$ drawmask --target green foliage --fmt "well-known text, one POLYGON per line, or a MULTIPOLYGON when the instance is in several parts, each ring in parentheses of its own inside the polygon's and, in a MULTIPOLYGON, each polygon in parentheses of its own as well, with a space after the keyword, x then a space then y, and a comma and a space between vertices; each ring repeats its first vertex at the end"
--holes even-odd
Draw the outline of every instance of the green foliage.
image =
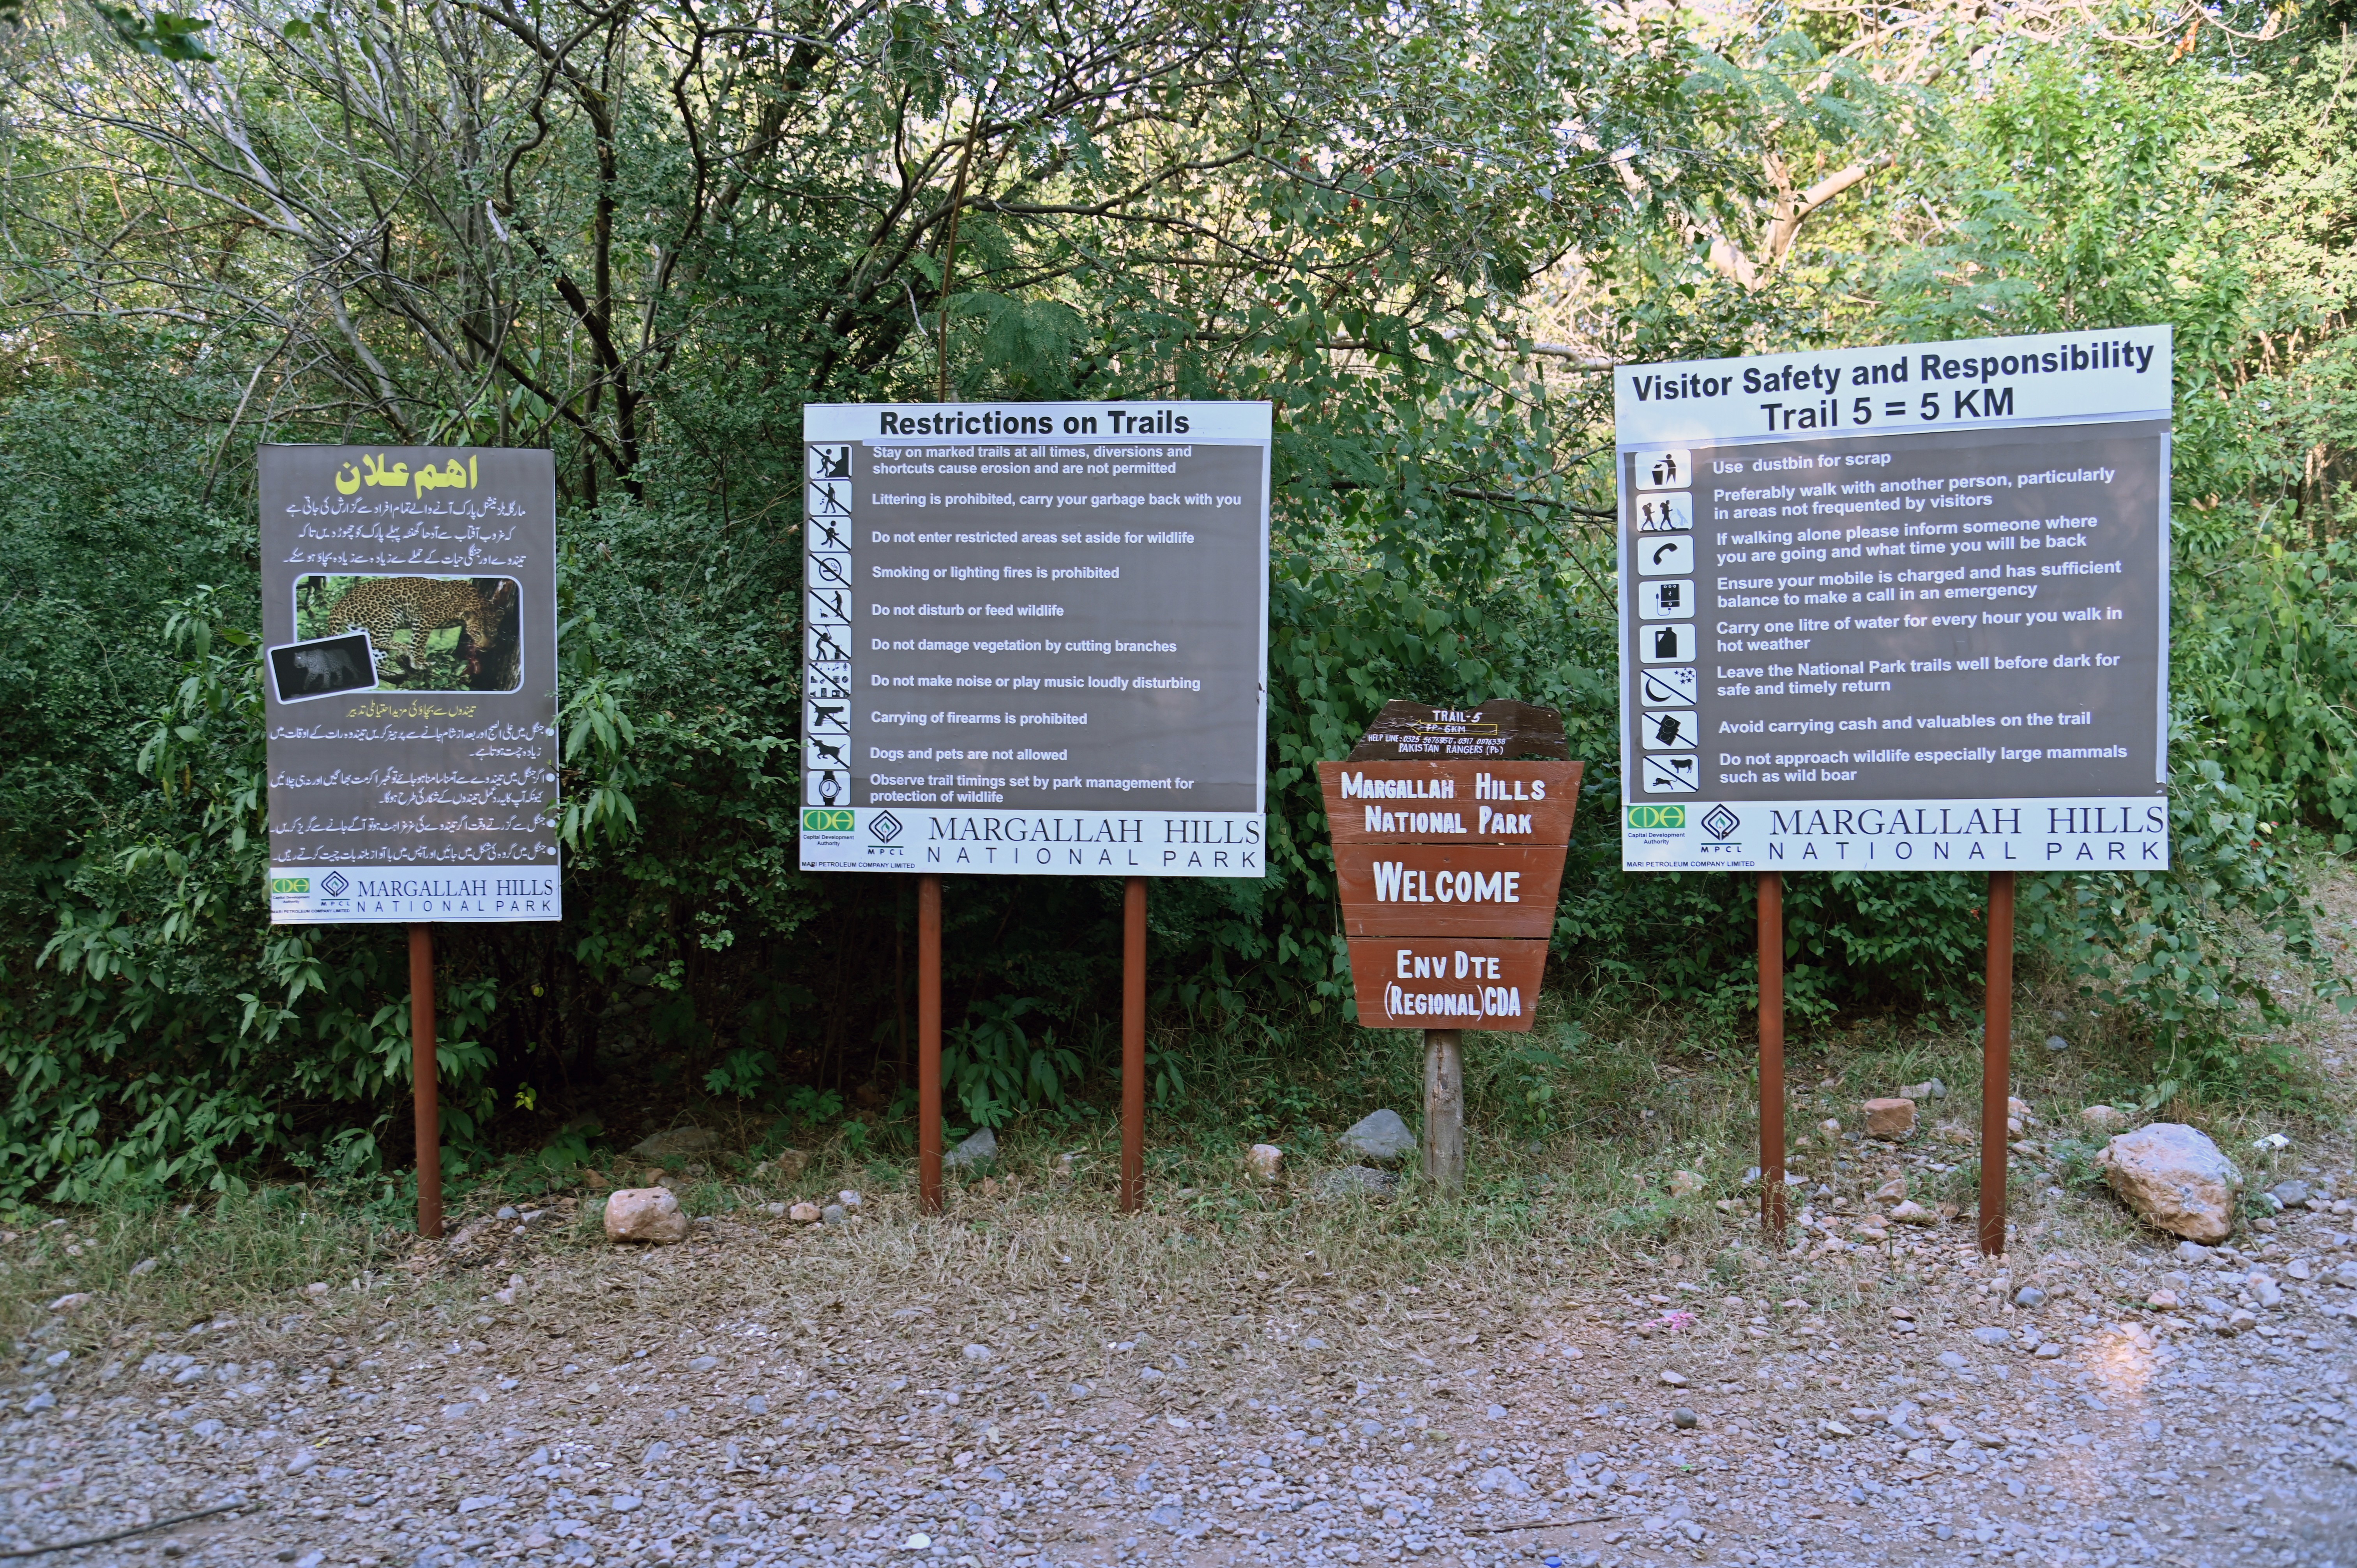
MULTIPOLYGON (((1001 6, 692 13, 632 1, 484 12, 464 38, 408 0, 298 16, 226 0, 203 20, 124 9, 27 16, 21 102, 1 124, 0 413, 0 689, 13 743, 0 756, 0 1193, 221 1187, 278 1163, 400 1194, 390 1162, 408 1069, 406 976, 398 932, 267 925, 251 454, 257 440, 454 440, 554 447, 561 478, 564 925, 443 931, 440 1068, 456 1165, 514 1151, 554 1180, 590 1153, 580 1113, 654 1114, 701 1092, 818 1127, 902 1090, 914 904, 900 878, 808 877, 797 870, 800 409, 806 402, 957 397, 1265 397, 1276 406, 1266 877, 1155 887, 1153 1092, 1169 1104, 1222 1082, 1206 1060, 1340 1037, 1351 987, 1313 764, 1342 755, 1383 700, 1549 702, 1590 766, 1555 937, 1558 976, 1690 1010, 1695 1052, 1741 1055, 1754 964, 1749 879, 1619 872, 1608 381, 1581 360, 1686 357, 1818 343, 2170 320, 2178 342, 2175 869, 2040 879, 2024 900, 2024 938, 2150 1030, 2150 1079, 2246 1083, 2266 1065, 2251 1036, 2283 1007, 2255 942, 2322 963, 2283 838, 2298 822, 2357 840, 2347 507, 2357 401, 2351 47, 2306 17, 2266 44, 2212 38, 2178 60, 2082 26, 2034 36, 1996 13, 1900 28, 1803 5, 1768 26, 1498 4, 1163 6, 1110 16, 1001 6), (1848 162, 1853 193, 1795 217, 1792 198, 1848 162), (382 245, 349 243, 356 210, 380 213, 382 245)), ((982 1126, 1111 1088, 1121 892, 1111 881, 963 878, 946 896, 952 1097, 982 1126)), ((1986 915, 1976 876, 1808 875, 1787 879, 1787 1006, 1803 1025, 1857 1007, 1972 1008, 1986 915)), ((1648 1089, 1589 1039, 1561 1034, 1493 1056, 1475 1087, 1531 1137, 1628 1116, 1648 1089)), ((1328 1109, 1282 1075, 1234 1075, 1249 1130, 1291 1137, 1328 1109)), ((1358 1042, 1338 1094, 1393 1089, 1400 1066, 1358 1042)), ((1650 1199, 1624 1216, 1640 1231, 1671 1222, 1650 1199)))
POLYGON ((999 1127, 1024 1110, 1062 1105, 1068 1083, 1079 1075, 1082 1065, 1077 1053, 1057 1044, 1052 1027, 1030 1036, 1018 1020, 1039 1009, 1033 998, 1021 997, 975 1003, 965 1024, 951 1033, 942 1047, 942 1075, 945 1092, 963 1108, 967 1122, 977 1127, 999 1127))

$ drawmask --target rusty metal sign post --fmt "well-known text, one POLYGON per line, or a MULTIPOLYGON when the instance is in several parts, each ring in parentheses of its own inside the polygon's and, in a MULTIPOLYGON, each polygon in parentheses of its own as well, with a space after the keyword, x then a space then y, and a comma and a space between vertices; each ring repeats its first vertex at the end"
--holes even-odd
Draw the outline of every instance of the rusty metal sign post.
POLYGON ((1143 1205, 1146 877, 1264 875, 1269 477, 1274 410, 1268 403, 806 404, 801 869, 915 875, 919 886, 919 1196, 929 1213, 943 1207, 942 905, 943 875, 1106 876, 1123 878, 1123 1209, 1143 1205))
POLYGON ((1583 765, 1566 760, 1524 760, 1530 752, 1566 754, 1559 715, 1515 703, 1495 703, 1478 710, 1438 710, 1394 702, 1347 761, 1318 763, 1360 1022, 1364 1028, 1422 1028, 1425 1041, 1424 1176, 1443 1192, 1461 1189, 1464 1175, 1462 1034, 1468 1029, 1525 1033, 1534 1022, 1583 765))
POLYGON ((1990 878, 1979 1245, 1992 1254, 2004 1249, 2014 877, 2024 870, 2167 870, 2169 456, 2173 394, 2171 331, 2160 325, 1944 343, 1824 349, 1615 370, 1623 870, 1741 872, 1760 876, 1761 1221, 1773 1233, 1782 1222, 1781 873, 1967 871, 1990 878))
POLYGON ((556 565, 554 458, 545 449, 264 446, 257 456, 270 854, 267 891, 274 925, 386 923, 408 928, 418 1233, 432 1239, 443 1233, 433 923, 556 921, 563 912, 557 818, 556 565))

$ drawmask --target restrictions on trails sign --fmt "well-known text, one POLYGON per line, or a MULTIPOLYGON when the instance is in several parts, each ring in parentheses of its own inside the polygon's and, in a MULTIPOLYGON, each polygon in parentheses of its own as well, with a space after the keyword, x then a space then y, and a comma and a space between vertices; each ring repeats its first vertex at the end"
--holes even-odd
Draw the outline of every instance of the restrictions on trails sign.
POLYGON ((1264 875, 1270 404, 1181 403, 806 406, 802 870, 1255 877, 1264 875))
POLYGON ((272 921, 276 924, 548 920, 560 919, 554 493, 552 455, 544 450, 264 446, 258 458, 272 921))
POLYGON ((2172 374, 2169 328, 2158 327, 1617 369, 1624 869, 1903 870, 2161 869, 2167 866, 2168 515, 2172 374))

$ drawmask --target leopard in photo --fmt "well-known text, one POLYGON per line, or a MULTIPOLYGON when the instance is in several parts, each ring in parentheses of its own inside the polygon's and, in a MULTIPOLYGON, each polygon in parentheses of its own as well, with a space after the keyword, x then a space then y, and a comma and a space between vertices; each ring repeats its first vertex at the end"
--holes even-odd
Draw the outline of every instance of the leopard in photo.
POLYGON ((355 627, 366 628, 380 656, 381 672, 389 682, 399 683, 408 673, 425 671, 425 641, 431 633, 455 625, 462 628, 458 650, 471 677, 479 674, 485 651, 496 635, 513 587, 503 580, 495 590, 486 591, 471 580, 421 577, 382 577, 360 580, 339 598, 327 618, 327 636, 338 636, 355 627))

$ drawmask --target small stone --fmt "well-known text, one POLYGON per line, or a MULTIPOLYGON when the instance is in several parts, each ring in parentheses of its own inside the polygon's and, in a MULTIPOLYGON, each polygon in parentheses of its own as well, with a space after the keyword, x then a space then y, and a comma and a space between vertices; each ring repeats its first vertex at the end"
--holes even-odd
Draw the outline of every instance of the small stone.
POLYGON ((1323 1199, 1387 1197, 1394 1191, 1399 1182, 1398 1174, 1353 1165, 1321 1173, 1311 1187, 1312 1197, 1323 1199))
POLYGON ((141 1260, 129 1270, 129 1274, 133 1277, 138 1277, 153 1272, 159 1266, 157 1258, 151 1257, 141 1260))
POLYGON ((2059 1035, 2051 1035, 2045 1039, 2045 1047, 2050 1053, 2060 1054, 2069 1049, 2069 1044, 2066 1038, 2059 1035))
POLYGON ((314 1282, 304 1286, 306 1294, 314 1297, 323 1297, 330 1294, 332 1288, 327 1282, 314 1282))
POLYGON ((1938 1216, 1910 1200, 1899 1202, 1889 1211, 1888 1218, 1894 1222, 1918 1226, 1932 1226, 1937 1223, 1938 1216))
POLYGON ((1173 1503, 1163 1503, 1151 1509, 1146 1517, 1151 1523, 1167 1530, 1176 1530, 1182 1521, 1183 1512, 1179 1505, 1173 1503))
POLYGON ((2211 1261, 2214 1255, 2211 1248, 2189 1240, 2179 1242, 2174 1251, 2179 1262, 2197 1265, 2211 1261))
POLYGON ((2255 1327, 2258 1321, 2255 1314, 2246 1309, 2237 1308, 2230 1315, 2227 1325, 2227 1332, 2239 1334, 2255 1327))
POLYGON ((718 1358, 709 1355, 704 1355, 693 1359, 687 1363, 689 1370, 696 1372, 706 1372, 716 1369, 719 1364, 718 1358))
POLYGON ((1913 1100, 1903 1098, 1878 1098, 1865 1101, 1863 1108, 1867 1135, 1878 1139, 1891 1140, 1902 1139, 1913 1132, 1916 1125, 1916 1105, 1913 1100))
POLYGON ((840 1204, 831 1204, 824 1207, 821 1213, 822 1223, 828 1226, 843 1226, 849 1224, 851 1217, 849 1211, 840 1204))
POLYGON ((71 1313, 87 1305, 94 1299, 93 1294, 87 1292, 72 1292, 59 1297, 49 1302, 48 1310, 54 1314, 71 1313))
POLYGON ((2306 1282, 2315 1277, 2310 1261, 2304 1257, 2293 1260, 2287 1267, 2287 1274, 2295 1281, 2306 1282))
POLYGON ((1706 1180, 1697 1173, 1685 1169, 1680 1169, 1673 1173, 1668 1186, 1673 1197, 1689 1197, 1702 1190, 1706 1180))
POLYGON ((1674 1370, 1665 1369, 1659 1373, 1660 1381, 1664 1385, 1674 1388, 1684 1388, 1688 1386, 1689 1380, 1683 1374, 1674 1370))
POLYGON ((1683 1430, 1692 1430, 1700 1424, 1700 1419, 1695 1412, 1684 1406, 1675 1409, 1672 1413, 1672 1421, 1674 1426, 1683 1430))
POLYGON ((2040 1344, 2034 1353, 2035 1359, 2050 1360, 2061 1359, 2065 1353, 2065 1348, 2059 1340, 2048 1340, 2040 1344))
POLYGON ((628 1153, 634 1158, 649 1161, 684 1157, 719 1148, 725 1141, 720 1133, 702 1127, 689 1126, 655 1133, 632 1146, 628 1153))
POLYGON ((1991 1326, 1984 1326, 1972 1330, 1972 1337, 1983 1346, 1998 1347, 2010 1343, 2011 1336, 2007 1330, 2002 1327, 1991 1326))
POLYGON ((1487 1493, 1500 1493, 1512 1498, 1528 1497, 1532 1492, 1532 1487, 1510 1468, 1500 1465, 1484 1471, 1476 1480, 1476 1489, 1487 1493))
POLYGON ((799 1224, 814 1224, 822 1221, 823 1212, 819 1205, 804 1201, 794 1203, 787 1211, 787 1216, 791 1222, 799 1224))
POLYGON ((2270 1309, 2281 1306, 2285 1299, 2283 1292, 2274 1282, 2262 1276, 2254 1276, 2250 1282, 2249 1288, 2261 1307, 2270 1309))
POLYGON ((958 1170, 973 1169, 990 1163, 997 1157, 999 1146, 993 1128, 984 1127, 968 1136, 943 1158, 944 1168, 958 1170))
POLYGON ((986 1362, 992 1359, 993 1351, 988 1346, 977 1343, 971 1343, 964 1346, 961 1352, 963 1358, 969 1362, 986 1362))
POLYGON ((2014 1301, 2017 1306, 2033 1309, 2045 1304, 2048 1298, 2046 1293, 2033 1285, 2023 1285, 2015 1293, 2014 1301))
POLYGON ((2108 1133, 2126 1127, 2130 1120, 2126 1113, 2107 1104, 2099 1103, 2085 1107, 2078 1114, 2078 1118, 2084 1126, 2093 1131, 2108 1133))
POLYGON ((1889 1179, 1877 1188, 1873 1196, 1877 1202, 1897 1202, 1906 1198, 1908 1184, 1904 1176, 1889 1179))
POLYGON ((603 1224, 606 1236, 610 1241, 673 1244, 684 1240, 689 1233, 689 1221, 672 1192, 659 1188, 622 1188, 609 1194, 605 1206, 603 1224))
POLYGON ((796 1148, 787 1147, 780 1151, 766 1163, 780 1180, 790 1182, 799 1179, 807 1169, 810 1157, 808 1154, 796 1148))
POLYGON ((495 1219, 504 1221, 514 1221, 520 1218, 520 1210, 511 1206, 503 1206, 496 1210, 495 1219))
POLYGON ((925 1533, 918 1532, 908 1537, 903 1544, 903 1549, 910 1551, 928 1551, 932 1544, 931 1538, 925 1533))
POLYGON ((1280 1176, 1285 1152, 1275 1144, 1260 1144, 1251 1147, 1245 1157, 1246 1170, 1253 1179, 1264 1183, 1275 1182, 1280 1176))
POLYGON ((2267 1191, 2286 1208, 2306 1204, 2312 1194, 2308 1182, 2294 1178, 2277 1183, 2267 1191))
POLYGON ((2144 1219, 2160 1229, 2206 1245, 2223 1241, 2233 1231, 2235 1193, 2243 1184, 2242 1174, 2209 1137, 2193 1128, 2177 1123, 2153 1123, 2134 1133, 2113 1137, 2096 1159, 2112 1188, 2144 1219))
POLYGON ((1416 1152, 1415 1137, 1400 1116, 1387 1107, 1373 1112, 1344 1132, 1337 1141, 1343 1149, 1382 1165, 1405 1161, 1416 1152))
MULTIPOLYGON (((1504 1420, 1508 1412, 1504 1405, 1492 1403, 1487 1407, 1485 1412, 1486 1419, 1494 1422, 1504 1420)), ((1376 1435, 1380 1434, 1379 1426, 1375 1432, 1367 1434, 1367 1435, 1376 1435)))
POLYGON ((1829 1137, 1837 1137, 1842 1131, 1842 1124, 1837 1119, 1828 1118, 1819 1123, 1820 1131, 1829 1137))
POLYGON ((766 1396, 756 1393, 746 1397, 743 1402, 743 1407, 748 1413, 756 1416, 767 1415, 770 1408, 766 1396))
POLYGON ((838 1202, 848 1210, 858 1210, 863 1206, 863 1195, 855 1189, 843 1189, 837 1195, 838 1202))

